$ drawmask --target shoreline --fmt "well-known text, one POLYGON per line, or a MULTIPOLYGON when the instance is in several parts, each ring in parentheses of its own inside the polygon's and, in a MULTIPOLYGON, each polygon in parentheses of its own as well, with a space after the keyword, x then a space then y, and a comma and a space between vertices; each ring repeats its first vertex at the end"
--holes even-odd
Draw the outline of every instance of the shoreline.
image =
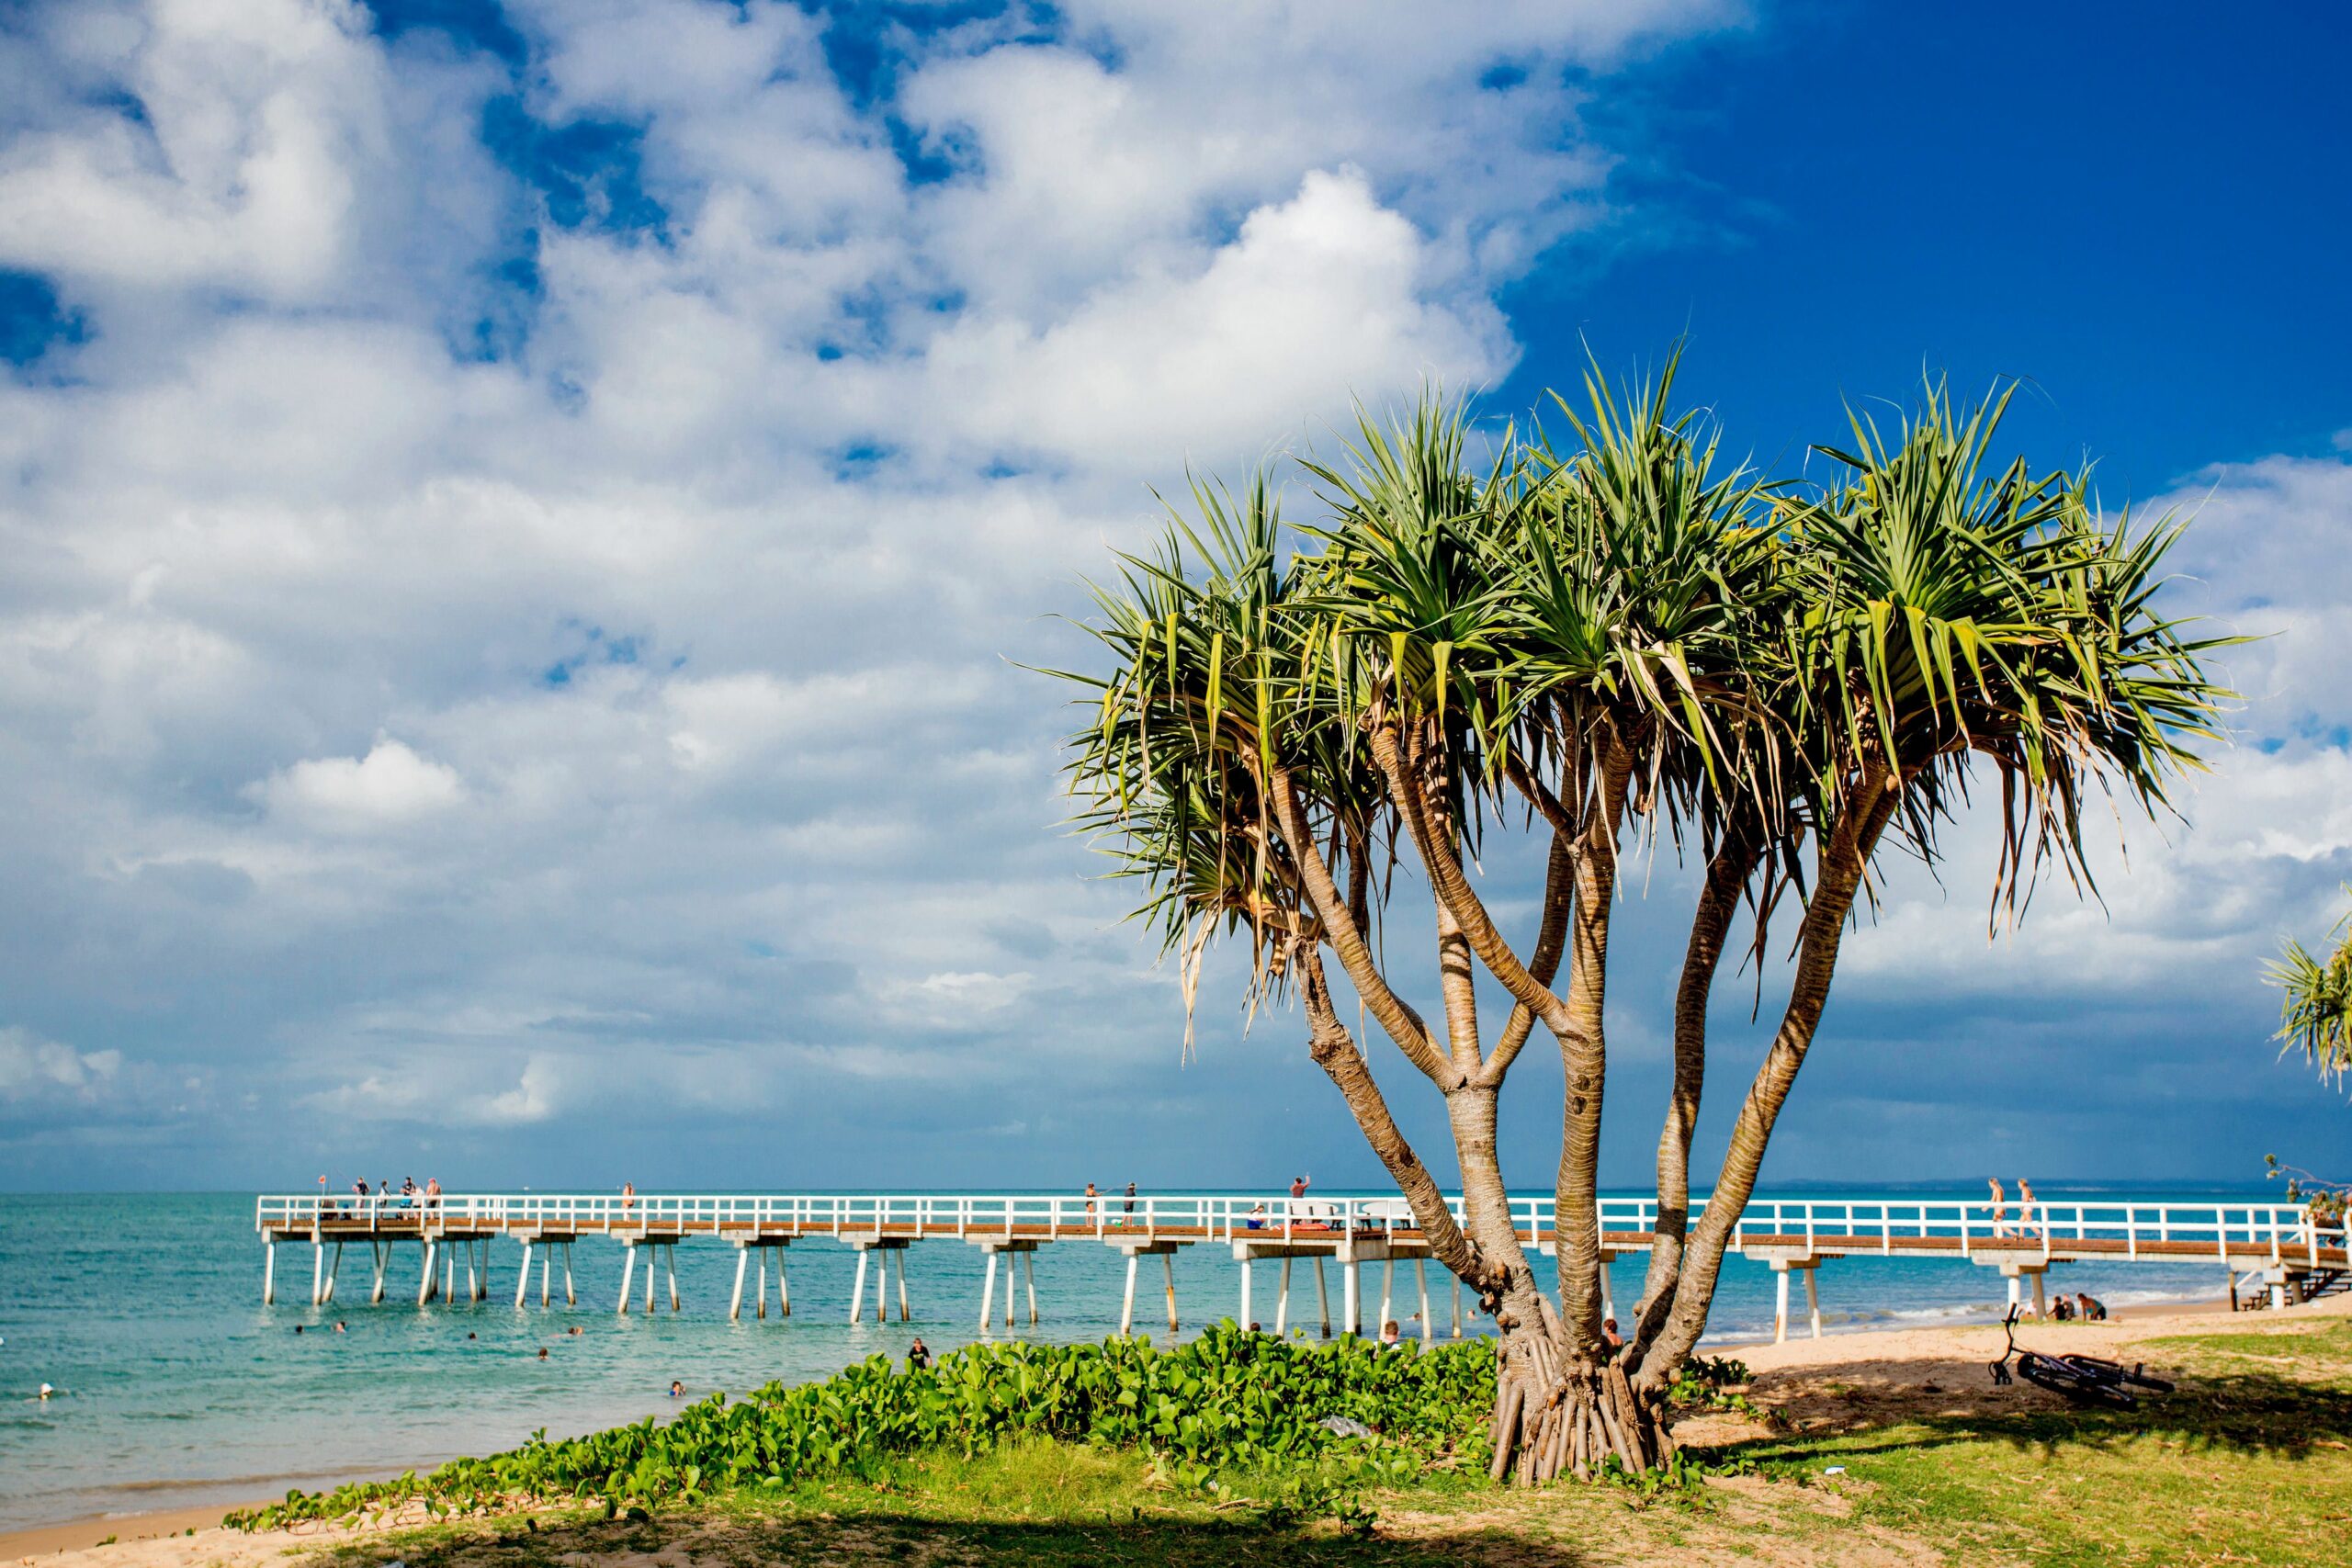
MULTIPOLYGON (((184 1483, 191 1489, 218 1488, 218 1495, 232 1495, 249 1485, 253 1491, 219 1504, 145 1510, 119 1509, 0 1531, 0 1563, 96 1548, 112 1535, 119 1544, 183 1536, 192 1528, 205 1537, 220 1531, 221 1517, 232 1509, 260 1506, 282 1497, 288 1487, 390 1479, 441 1460, 330 1475, 314 1474, 184 1483)), ((1817 1341, 1801 1328, 1782 1343, 1741 1336, 1701 1342, 1700 1354, 1736 1356, 1761 1372, 1799 1368, 1849 1356, 1890 1360, 1943 1359, 1952 1352, 1950 1343, 1928 1346, 1916 1341, 1974 1333, 1999 1326, 1998 1318, 1982 1316, 1892 1327, 1880 1319, 1866 1326, 1828 1326, 1817 1341), (1868 1356, 1882 1349, 1894 1354, 1868 1356)), ((2303 1320, 2309 1309, 2291 1314, 2233 1313, 2226 1296, 2198 1301, 2142 1303, 2111 1307, 2107 1324, 2062 1324, 2030 1320, 2035 1328, 2097 1333, 2127 1325, 2141 1329, 2177 1320, 2187 1325, 2235 1316, 2253 1324, 2303 1320)))

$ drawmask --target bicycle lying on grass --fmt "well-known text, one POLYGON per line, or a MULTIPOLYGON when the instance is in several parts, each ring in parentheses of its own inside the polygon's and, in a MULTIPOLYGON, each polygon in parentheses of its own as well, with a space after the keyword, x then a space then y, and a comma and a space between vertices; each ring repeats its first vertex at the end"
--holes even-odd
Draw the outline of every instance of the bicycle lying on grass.
POLYGON ((2134 1388, 2159 1393, 2174 1393, 2174 1383, 2145 1374, 2143 1362, 2127 1369, 2118 1363, 2083 1355, 2047 1355, 2015 1345, 2014 1331, 2019 1314, 2014 1306, 2003 1320, 2008 1346, 2002 1358, 1988 1364, 1996 1386, 2008 1386, 2012 1381, 2007 1364, 2013 1357, 2017 1362, 2017 1375, 2036 1385, 2083 1403, 2126 1410, 2135 1408, 2139 1400, 2134 1388))

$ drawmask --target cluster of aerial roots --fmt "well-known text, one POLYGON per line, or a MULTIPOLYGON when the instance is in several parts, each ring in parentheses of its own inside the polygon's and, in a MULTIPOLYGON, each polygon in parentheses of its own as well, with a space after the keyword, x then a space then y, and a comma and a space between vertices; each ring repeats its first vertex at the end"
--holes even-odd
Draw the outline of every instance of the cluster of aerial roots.
POLYGON ((1499 1387, 1490 1431, 1493 1441, 1490 1480, 1540 1485, 1566 1473, 1589 1482, 1613 1459, 1624 1473, 1639 1476, 1668 1462, 1676 1448, 1663 1423, 1634 1393, 1622 1367, 1608 1364, 1545 1384, 1520 1377, 1506 1377, 1499 1387))

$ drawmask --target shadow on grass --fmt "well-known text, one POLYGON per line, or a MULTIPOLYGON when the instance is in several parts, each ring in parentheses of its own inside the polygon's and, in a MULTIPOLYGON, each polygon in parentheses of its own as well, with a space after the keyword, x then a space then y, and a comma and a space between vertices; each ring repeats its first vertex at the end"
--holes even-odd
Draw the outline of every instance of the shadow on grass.
POLYGON ((1125 1517, 1035 1520, 946 1517, 878 1503, 846 1511, 698 1519, 691 1517, 555 1524, 526 1532, 508 1528, 330 1551, 312 1562, 329 1568, 356 1568, 396 1561, 409 1568, 652 1568, 651 1561, 730 1568, 780 1568, 889 1562, 1001 1564, 1063 1568, 1104 1564, 1155 1568, 1219 1568, 1223 1565, 1378 1565, 1382 1568, 1469 1564, 1533 1568, 1584 1568, 1592 1559, 1570 1545, 1469 1526, 1405 1538, 1340 1533, 1331 1527, 1272 1528, 1251 1518, 1205 1519, 1129 1509, 1125 1517))
MULTIPOLYGON (((2342 1450, 2352 1446, 2352 1394, 2265 1371, 2177 1375, 2175 1393, 2143 1395, 2138 1409, 2120 1411, 2066 1405, 2056 1396, 2019 1384, 2011 1388, 1956 1390, 1969 1408, 1939 1412, 1891 1410, 1881 1382, 1848 1421, 1834 1418, 1835 1396, 1811 1393, 1799 1402, 1811 1413, 1833 1406, 1833 1415, 1802 1435, 1779 1435, 1725 1445, 1720 1455, 1763 1464, 1813 1459, 1831 1450, 1841 1456, 1928 1451, 1939 1448, 1992 1440, 2054 1455, 2071 1448, 2100 1451, 2153 1436, 2192 1452, 2306 1459, 2317 1449, 2342 1450)), ((1862 1384, 1864 1371, 1830 1366, 1813 1370, 1812 1382, 1836 1388, 1842 1371, 1862 1384)))

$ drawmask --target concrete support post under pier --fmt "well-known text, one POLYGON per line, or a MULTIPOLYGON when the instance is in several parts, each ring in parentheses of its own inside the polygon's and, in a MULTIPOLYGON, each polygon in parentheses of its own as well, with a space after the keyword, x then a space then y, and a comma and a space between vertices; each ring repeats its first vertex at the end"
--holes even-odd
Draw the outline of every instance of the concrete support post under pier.
POLYGON ((1138 1262, 1141 1256, 1155 1255, 1162 1258, 1170 1327, 1172 1333, 1178 1325, 1177 1302, 1172 1269, 1172 1257, 1182 1244, 1169 1240, 1153 1240, 1143 1237, 1126 1238, 1110 1235, 1103 1238, 1125 1255, 1126 1263, 1121 1317, 1120 1334, 1125 1337, 1132 1332, 1138 1262))
POLYGON ((265 1305, 274 1304, 275 1264, 277 1240, 274 1234, 266 1237, 265 1246, 266 1263, 265 1268, 264 1298, 265 1305))
POLYGON ((1434 1326, 1425 1272, 1426 1258, 1419 1257, 1413 1258, 1419 1303, 1419 1317, 1421 1328, 1421 1337, 1425 1345, 1434 1342, 1434 1326))
POLYGON ((1789 1275, 1792 1272, 1804 1273, 1813 1337, 1820 1338, 1822 1330, 1814 1275, 1822 1258, 1804 1252, 1753 1249, 1749 1255, 1766 1262, 1775 1275, 1774 1343, 1785 1343, 1790 1312, 1789 1275))

